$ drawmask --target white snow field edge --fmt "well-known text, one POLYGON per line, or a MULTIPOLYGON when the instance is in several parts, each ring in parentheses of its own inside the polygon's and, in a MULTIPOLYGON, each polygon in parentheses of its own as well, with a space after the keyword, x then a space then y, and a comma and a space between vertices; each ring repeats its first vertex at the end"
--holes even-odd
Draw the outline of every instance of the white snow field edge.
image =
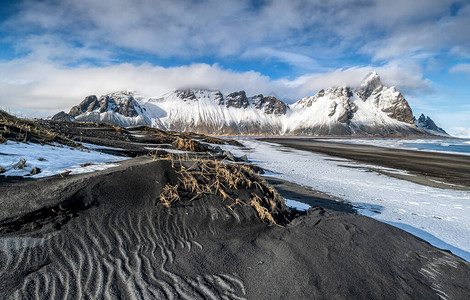
MULTIPOLYGON (((450 138, 440 139, 410 139, 388 138, 318 138, 315 140, 320 141, 346 143, 362 145, 369 145, 381 147, 401 149, 422 151, 466 155, 470 156, 470 141, 467 139, 450 138), (443 150, 432 149, 439 145, 443 150), (419 145, 420 148, 416 147, 419 145)), ((312 137, 304 137, 308 139, 312 137)))
MULTIPOLYGON (((247 155, 249 159, 261 167, 274 172, 269 175, 297 183, 348 201, 357 208, 359 213, 397 227, 423 239, 437 247, 448 250, 470 262, 470 191, 464 191, 436 188, 422 185, 373 172, 368 169, 367 165, 343 159, 333 160, 328 156, 294 149, 267 142, 246 139, 241 141, 247 148, 241 148, 230 146, 223 146, 227 150, 231 151, 237 155, 247 155)), ((296 205, 288 201, 289 206, 296 205)))
POLYGON ((38 144, 32 143, 27 144, 8 141, 0 145, 0 166, 7 171, 0 175, 13 176, 26 176, 34 178, 38 178, 50 176, 62 173, 68 170, 73 174, 92 172, 118 166, 115 162, 127 159, 127 157, 123 157, 115 156, 99 152, 92 149, 88 150, 72 149, 69 147, 57 145, 55 146, 46 145, 42 146, 38 144), (26 166, 22 169, 12 167, 22 159, 26 159, 26 166), (35 175, 29 175, 34 167, 40 168, 41 172, 35 175), (92 164, 81 168, 81 166, 86 163, 92 164))

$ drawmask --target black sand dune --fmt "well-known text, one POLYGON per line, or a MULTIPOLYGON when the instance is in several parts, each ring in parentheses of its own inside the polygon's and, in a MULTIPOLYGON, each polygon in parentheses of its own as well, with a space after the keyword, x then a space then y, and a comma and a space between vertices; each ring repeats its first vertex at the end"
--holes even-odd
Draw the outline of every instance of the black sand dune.
MULTIPOLYGON (((307 215, 296 216, 285 228, 261 220, 256 210, 250 205, 236 205, 229 209, 230 200, 217 195, 202 196, 192 201, 184 199, 169 208, 162 206, 158 199, 164 186, 175 179, 175 171, 170 160, 154 161, 148 158, 136 158, 125 162, 119 167, 95 173, 1 184, 0 192, 0 299, 315 299, 470 299, 470 264, 447 252, 440 250, 401 230, 366 217, 317 207, 310 210, 307 215)), ((246 190, 238 194, 241 201, 248 202, 246 190)), ((285 219, 293 219, 287 214, 285 219)))

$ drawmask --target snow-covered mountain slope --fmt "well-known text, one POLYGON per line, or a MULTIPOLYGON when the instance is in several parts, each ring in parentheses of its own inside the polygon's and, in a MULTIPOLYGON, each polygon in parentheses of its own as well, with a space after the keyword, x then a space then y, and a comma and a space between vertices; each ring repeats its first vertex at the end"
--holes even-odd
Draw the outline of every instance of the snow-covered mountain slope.
POLYGON ((275 133, 280 131, 282 127, 282 121, 281 117, 287 111, 287 105, 274 97, 260 95, 247 98, 244 90, 224 96, 219 91, 203 90, 178 90, 166 94, 158 98, 142 101, 142 108, 151 121, 151 126, 172 130, 185 131, 193 131, 205 133, 232 134, 275 133), (153 112, 159 109, 164 113, 158 115, 153 112))
POLYGON ((90 122, 104 122, 122 126, 148 125, 149 122, 144 113, 139 102, 134 97, 134 93, 127 91, 129 92, 117 92, 102 96, 98 99, 95 95, 88 96, 78 105, 72 107, 67 117, 60 113, 51 118, 55 119, 68 119, 73 118, 77 121, 90 122))
POLYGON ((376 72, 367 75, 359 88, 353 89, 346 87, 331 87, 320 91, 314 96, 303 98, 290 106, 275 97, 259 95, 248 97, 244 91, 223 95, 220 91, 203 89, 176 90, 155 98, 142 98, 131 92, 113 93, 99 97, 89 96, 78 105, 73 107, 68 114, 62 112, 53 117, 54 119, 106 122, 122 126, 147 125, 164 129, 182 131, 192 131, 209 134, 256 134, 271 135, 284 134, 319 135, 422 135, 431 133, 416 126, 411 109, 403 95, 393 87, 385 88, 376 72))
POLYGON ((292 132, 298 134, 341 135, 406 135, 423 134, 423 131, 414 124, 411 108, 400 92, 393 87, 388 88, 383 86, 377 73, 371 72, 363 81, 360 87, 355 90, 345 87, 333 87, 319 91, 316 95, 304 98, 291 105, 291 113, 285 127, 292 132))
POLYGON ((414 121, 417 126, 432 134, 436 135, 445 136, 449 136, 445 130, 437 126, 433 120, 428 116, 423 115, 422 113, 418 119, 414 118, 414 121))

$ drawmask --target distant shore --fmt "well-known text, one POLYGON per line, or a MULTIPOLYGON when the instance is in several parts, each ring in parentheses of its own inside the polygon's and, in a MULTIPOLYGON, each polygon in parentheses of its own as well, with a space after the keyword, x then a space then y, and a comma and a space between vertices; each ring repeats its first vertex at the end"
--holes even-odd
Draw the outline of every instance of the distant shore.
POLYGON ((408 171, 415 176, 411 176, 392 174, 387 175, 398 177, 418 183, 440 188, 461 189, 467 190, 470 189, 470 156, 445 153, 420 151, 380 147, 369 145, 348 144, 339 142, 320 141, 315 139, 299 138, 271 137, 273 138, 262 138, 261 140, 301 150, 309 151, 328 155, 367 163, 380 166, 404 170, 408 171))
POLYGON ((417 139, 421 138, 428 139, 459 139, 458 137, 448 136, 438 136, 429 134, 427 135, 392 135, 382 136, 360 135, 306 135, 273 135, 241 134, 237 135, 231 134, 214 134, 211 136, 220 137, 228 137, 236 139, 238 137, 266 138, 287 138, 310 139, 335 139, 340 138, 369 139, 417 139))

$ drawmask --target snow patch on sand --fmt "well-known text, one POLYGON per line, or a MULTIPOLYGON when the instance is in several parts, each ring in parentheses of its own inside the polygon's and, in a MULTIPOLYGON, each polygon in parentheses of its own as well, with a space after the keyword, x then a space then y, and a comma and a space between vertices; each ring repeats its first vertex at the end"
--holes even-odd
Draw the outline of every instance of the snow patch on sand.
POLYGON ((294 208, 300 211, 304 211, 311 207, 310 206, 310 205, 294 200, 289 199, 285 199, 285 204, 289 207, 294 208))
POLYGON ((38 144, 32 143, 27 144, 8 141, 0 145, 0 166, 7 171, 0 175, 11 176, 26 176, 34 178, 47 177, 69 171, 73 174, 92 172, 106 169, 118 165, 110 162, 115 162, 127 159, 126 157, 115 156, 88 149, 81 150, 59 145, 54 146, 46 145, 42 146, 38 144), (26 163, 22 169, 14 165, 22 160, 26 160, 26 163), (41 172, 34 175, 30 174, 33 168, 39 168, 41 172))
POLYGON ((246 154, 249 159, 265 169, 276 172, 269 175, 300 184, 339 198, 349 201, 357 208, 359 213, 393 225, 426 240, 438 248, 447 249, 470 262, 470 191, 463 191, 437 188, 421 185, 408 181, 380 174, 370 169, 370 165, 350 161, 336 160, 329 156, 288 148, 277 144, 246 139, 242 141, 247 148, 243 149, 237 147, 223 146, 237 155, 246 154))

